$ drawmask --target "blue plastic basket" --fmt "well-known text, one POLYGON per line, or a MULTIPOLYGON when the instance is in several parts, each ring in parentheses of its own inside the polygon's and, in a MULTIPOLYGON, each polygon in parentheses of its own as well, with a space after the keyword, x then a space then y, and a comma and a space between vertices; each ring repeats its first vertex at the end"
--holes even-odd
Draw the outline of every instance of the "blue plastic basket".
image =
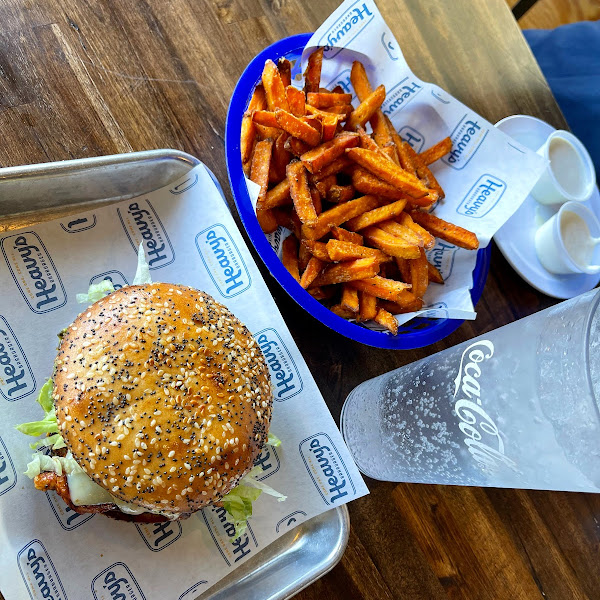
MULTIPOLYGON (((285 268, 267 240, 258 223, 246 186, 240 155, 240 135, 242 118, 255 87, 260 81, 265 61, 270 58, 276 62, 281 57, 287 57, 292 63, 292 78, 301 73, 300 58, 303 50, 312 34, 299 34, 281 40, 264 49, 250 62, 237 83, 230 102, 226 123, 226 157, 230 183, 239 214, 249 236, 257 251, 272 275, 299 305, 328 327, 349 338, 374 347, 394 349, 409 349, 423 347, 439 341, 457 329, 463 321, 454 319, 432 319, 418 317, 399 327, 398 335, 393 336, 389 333, 371 330, 362 325, 350 322, 336 315, 305 291, 285 268)), ((477 303, 481 295, 489 268, 491 250, 489 246, 478 251, 471 293, 473 304, 477 303)))

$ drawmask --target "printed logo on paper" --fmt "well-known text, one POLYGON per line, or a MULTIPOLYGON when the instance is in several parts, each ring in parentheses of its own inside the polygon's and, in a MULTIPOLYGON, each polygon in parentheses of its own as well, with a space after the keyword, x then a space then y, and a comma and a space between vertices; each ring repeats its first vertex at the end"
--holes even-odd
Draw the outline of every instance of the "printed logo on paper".
POLYGON ((405 141, 418 153, 422 152, 425 142, 425 137, 418 131, 412 127, 408 126, 403 126, 398 132, 401 138, 405 141))
POLYGON ((297 526, 299 524, 304 520, 302 517, 306 517, 308 515, 303 511, 296 511, 288 515, 279 521, 276 526, 276 531, 278 534, 281 530, 290 529, 297 526))
POLYGON ((36 387, 34 375, 26 356, 15 334, 5 318, 0 315, 0 393, 7 401, 14 401, 25 397, 33 393, 36 387))
POLYGON ((60 223, 61 227, 65 232, 70 233, 79 233, 88 230, 92 228, 96 225, 96 216, 91 214, 91 217, 85 217, 73 218, 73 219, 64 221, 60 223))
POLYGON ((425 310, 420 316, 423 318, 449 318, 448 305, 444 302, 439 302, 431 304, 426 307, 429 310, 425 310))
POLYGON ((445 156, 441 160, 446 164, 456 170, 460 170, 464 168, 472 158, 480 147, 488 132, 487 127, 475 116, 471 116, 465 115, 450 136, 452 141, 452 150, 445 156))
POLYGON ((259 547, 255 536, 249 523, 245 532, 240 537, 235 537, 235 526, 228 520, 229 516, 224 508, 212 506, 201 511, 202 517, 216 546, 225 562, 229 566, 234 565, 241 560, 248 556, 259 547))
POLYGON ((262 469, 262 474, 255 479, 261 481, 276 473, 280 467, 280 461, 276 449, 272 446, 265 444, 261 452, 254 462, 254 466, 260 466, 262 469))
POLYGON ((285 401, 300 393, 303 388, 303 383, 297 366, 290 352, 276 330, 272 328, 267 328, 253 335, 254 336, 262 351, 269 368, 274 386, 274 399, 277 401, 285 401))
POLYGON ((356 490, 348 471, 340 454, 328 434, 324 433, 318 433, 300 442, 299 448, 300 453, 308 472, 326 505, 342 504, 350 499, 349 495, 354 494, 356 490))
POLYGON ((277 255, 279 254, 279 250, 283 241, 284 228, 278 227, 275 231, 269 234, 266 234, 266 237, 271 247, 277 255))
POLYGON ((124 562, 117 562, 106 569, 94 577, 91 585, 91 589, 95 600, 145 600, 145 596, 130 570, 124 562))
POLYGON ((445 282, 451 275, 454 265, 456 252, 458 251, 458 247, 454 245, 438 239, 437 238, 435 247, 426 252, 428 261, 439 270, 445 282))
POLYGON ((6 446, 1 437, 0 440, 0 496, 1 496, 14 488, 17 482, 17 476, 15 468, 6 446))
POLYGON ((216 224, 197 234, 195 240, 197 249, 210 277, 220 294, 226 298, 235 297, 251 287, 251 278, 247 267, 237 246, 225 226, 221 224, 216 224))
POLYGON ((197 597, 200 589, 203 585, 207 584, 207 580, 201 580, 195 584, 187 590, 180 596, 178 600, 195 600, 197 597))
POLYGON ((159 552, 170 545, 182 536, 182 528, 180 523, 176 521, 166 521, 164 522, 145 524, 147 523, 135 524, 140 535, 149 549, 154 552, 159 552))
POLYGON ((143 243, 146 258, 150 270, 155 270, 171 264, 175 259, 175 253, 168 235, 154 208, 148 200, 140 200, 130 203, 126 208, 117 208, 117 212, 125 232, 136 254, 141 243, 143 243))
POLYGON ((399 54, 398 49, 395 44, 393 38, 389 32, 383 32, 381 36, 381 43, 389 57, 393 61, 397 61, 399 58, 399 54))
POLYGON ((86 522, 92 519, 95 515, 91 513, 85 514, 80 514, 73 510, 67 505, 53 492, 47 492, 46 495, 53 512, 61 527, 66 530, 69 531, 73 530, 82 525, 86 522))
POLYGON ((41 314, 60 308, 66 304, 67 296, 59 274, 49 254, 40 237, 35 232, 25 232, 5 237, 1 240, 2 251, 14 281, 29 308, 36 313, 41 314))
POLYGON ((17 558, 18 566, 30 596, 34 600, 43 599, 68 600, 58 574, 49 555, 44 546, 39 540, 33 540, 18 552, 17 558))
POLYGON ((97 284, 104 280, 107 280, 111 282, 115 290, 121 289, 122 287, 130 285, 125 276, 119 271, 115 270, 111 270, 106 272, 96 275, 90 279, 90 285, 97 284))
POLYGON ((348 46, 359 34, 363 32, 368 25, 374 18, 375 9, 370 2, 366 2, 358 0, 353 3, 321 37, 317 45, 326 47, 324 48, 324 59, 332 59, 343 49, 335 46, 348 46))
POLYGON ((396 112, 406 107, 415 96, 424 88, 415 80, 407 77, 390 89, 382 106, 382 110, 385 115, 390 116, 396 112))
POLYGON ((486 215, 494 208, 506 191, 507 186, 505 182, 492 175, 486 174, 481 176, 469 191, 456 210, 460 214, 475 218, 481 218, 486 215))
POLYGON ((350 77, 351 69, 344 69, 331 80, 325 87, 330 90, 337 86, 341 86, 345 93, 351 93, 355 98, 355 92, 351 83, 350 77))

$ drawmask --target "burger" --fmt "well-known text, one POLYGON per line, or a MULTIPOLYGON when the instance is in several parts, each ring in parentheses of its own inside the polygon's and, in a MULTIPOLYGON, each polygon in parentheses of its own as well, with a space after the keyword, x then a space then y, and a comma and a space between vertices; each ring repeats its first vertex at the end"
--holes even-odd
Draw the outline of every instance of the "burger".
POLYGON ((257 468, 252 465, 267 442, 272 410, 272 394, 268 369, 264 357, 248 329, 230 311, 207 294, 186 286, 160 283, 125 286, 97 300, 61 332, 53 377, 42 389, 38 401, 46 413, 43 420, 18 426, 23 433, 46 436, 33 445, 41 446, 26 469, 38 490, 55 490, 74 512, 101 513, 114 518, 139 522, 153 522, 182 519, 209 505, 224 506, 240 532, 261 490, 285 498, 256 479, 257 468))

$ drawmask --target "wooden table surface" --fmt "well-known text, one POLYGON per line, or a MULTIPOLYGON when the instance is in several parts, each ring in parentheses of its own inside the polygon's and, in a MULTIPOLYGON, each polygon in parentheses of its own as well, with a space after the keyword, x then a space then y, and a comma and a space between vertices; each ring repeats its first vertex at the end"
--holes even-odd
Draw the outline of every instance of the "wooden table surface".
MULTIPOLYGON (((250 59, 267 45, 287 35, 315 30, 336 7, 338 0, 214 0, 210 2, 178 0, 2 0, 0 6, 0 165, 9 166, 158 148, 176 148, 200 157, 217 175, 230 201, 223 143, 227 106, 235 83, 250 59)), ((339 566, 297 596, 302 600, 331 598, 414 599, 567 599, 600 597, 599 538, 600 497, 594 495, 382 483, 368 480, 371 495, 350 504, 352 526, 348 548, 339 566)), ((378 0, 380 10, 399 41, 410 66, 420 78, 437 83, 492 122, 514 113, 533 114, 560 128, 565 122, 504 0, 378 0)), ((552 301, 521 281, 494 246, 491 268, 475 322, 466 323, 447 339, 431 347, 413 351, 378 350, 344 339, 305 314, 270 278, 265 278, 336 420, 346 395, 360 382, 551 305, 552 301)))

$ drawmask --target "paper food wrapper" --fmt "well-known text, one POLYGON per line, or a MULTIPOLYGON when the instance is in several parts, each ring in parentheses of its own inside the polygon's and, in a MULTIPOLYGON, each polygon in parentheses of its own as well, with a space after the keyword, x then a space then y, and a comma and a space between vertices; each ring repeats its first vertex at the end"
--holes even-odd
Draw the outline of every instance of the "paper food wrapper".
POLYGON ((199 166, 167 188, 90 212, 3 234, 0 238, 0 419, 0 590, 7 600, 68 599, 191 600, 285 532, 305 520, 368 493, 314 381, 250 255, 222 197, 204 166, 199 166), (181 522, 140 525, 115 521, 100 515, 80 515, 70 510, 56 494, 39 492, 23 473, 31 457, 30 438, 13 429, 16 424, 40 419, 43 413, 36 400, 40 388, 52 373, 59 333, 86 307, 76 302, 76 292, 87 292, 89 284, 109 278, 117 289, 133 281, 137 263, 137 248, 142 241, 154 281, 182 283, 205 291, 230 308, 252 331, 269 364, 274 390, 274 407, 271 431, 283 441, 279 448, 265 447, 256 464, 263 468, 262 480, 288 497, 284 503, 264 494, 256 501, 246 534, 234 540, 233 527, 223 509, 208 508, 181 522))
MULTIPOLYGON (((402 137, 419 153, 448 136, 452 138, 453 148, 450 154, 430 166, 447 196, 433 209, 436 216, 475 232, 480 240, 480 247, 487 246, 495 232, 511 217, 525 199, 546 167, 545 159, 521 145, 436 85, 424 82, 414 75, 406 63, 399 45, 372 0, 345 0, 310 39, 302 55, 302 73, 312 50, 325 46, 320 84, 329 90, 340 84, 345 92, 353 94, 353 106, 359 105, 349 78, 353 60, 363 62, 373 89, 380 84, 386 85, 386 96, 382 109, 402 137)), ((465 250, 438 239, 436 246, 427 252, 428 260, 440 270, 445 282, 443 286, 432 284, 425 293, 423 310, 396 316, 400 324, 418 315, 435 318, 476 319, 470 293, 476 261, 476 252, 465 250)), ((281 243, 289 233, 286 229, 267 237, 278 253, 281 243)), ((383 329, 373 324, 372 329, 383 329)))

